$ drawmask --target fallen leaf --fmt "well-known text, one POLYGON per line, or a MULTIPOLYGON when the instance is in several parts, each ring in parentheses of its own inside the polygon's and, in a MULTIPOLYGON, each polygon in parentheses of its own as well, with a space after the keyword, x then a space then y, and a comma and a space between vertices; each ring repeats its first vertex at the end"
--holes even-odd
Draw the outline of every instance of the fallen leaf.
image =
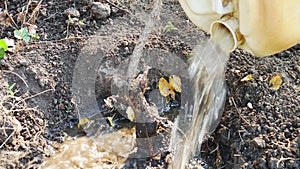
POLYGON ((175 91, 180 93, 181 92, 181 88, 182 86, 180 77, 175 75, 171 75, 170 77, 169 75, 169 84, 170 84, 172 88, 174 88, 175 91))
POLYGON ((180 93, 182 89, 181 90, 182 85, 180 77, 175 75, 171 75, 170 77, 169 75, 169 82, 164 78, 163 77, 159 79, 158 85, 161 95, 166 97, 170 95, 173 100, 175 100, 175 91, 179 93, 180 93))
POLYGON ((79 128, 86 126, 90 121, 88 118, 84 117, 85 118, 82 118, 79 120, 78 127, 79 128))
POLYGON ((282 78, 280 75, 276 75, 272 77, 270 81, 271 86, 272 84, 271 89, 276 90, 278 90, 282 84, 283 80, 282 82, 282 78))
POLYGON ((248 75, 241 79, 241 82, 248 81, 252 80, 253 78, 252 74, 248 75))
POLYGON ((115 125, 113 121, 114 116, 110 117, 107 117, 107 119, 109 122, 110 126, 114 127, 115 125))
POLYGON ((126 111, 127 116, 130 121, 133 121, 135 119, 135 115, 133 110, 131 106, 129 106, 126 111))
POLYGON ((159 79, 158 85, 160 93, 162 96, 166 97, 170 95, 171 95, 172 99, 175 99, 175 93, 172 86, 169 83, 166 79, 162 77, 162 78, 159 79))

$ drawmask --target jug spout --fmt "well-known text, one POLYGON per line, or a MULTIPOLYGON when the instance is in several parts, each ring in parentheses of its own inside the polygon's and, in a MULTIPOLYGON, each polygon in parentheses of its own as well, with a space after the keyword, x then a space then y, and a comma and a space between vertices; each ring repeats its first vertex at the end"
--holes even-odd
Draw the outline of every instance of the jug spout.
POLYGON ((210 30, 211 38, 214 42, 215 43, 226 52, 231 52, 237 48, 238 46, 244 42, 244 40, 241 35, 239 31, 239 24, 237 19, 232 17, 224 17, 219 20, 215 21, 211 24, 210 30))

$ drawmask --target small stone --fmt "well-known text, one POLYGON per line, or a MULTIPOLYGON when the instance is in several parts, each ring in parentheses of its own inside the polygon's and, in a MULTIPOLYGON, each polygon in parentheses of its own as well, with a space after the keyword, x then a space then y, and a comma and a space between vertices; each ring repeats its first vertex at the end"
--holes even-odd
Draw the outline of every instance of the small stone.
POLYGON ((65 108, 65 106, 62 102, 60 105, 59 103, 59 108, 60 110, 64 110, 65 108))
POLYGON ((259 127, 257 129, 260 134, 261 131, 261 126, 257 126, 259 127))
POLYGON ((69 8, 65 10, 64 13, 67 17, 68 16, 70 15, 72 17, 79 17, 80 16, 80 12, 78 10, 74 8, 69 8))
POLYGON ((40 12, 45 18, 47 15, 47 8, 42 8, 40 11, 40 12))
POLYGON ((266 143, 265 142, 262 138, 257 137, 252 140, 252 145, 253 143, 254 147, 259 148, 265 148, 266 147, 266 143))
POLYGON ((58 100, 54 98, 53 101, 54 104, 57 104, 58 102, 58 100))
POLYGON ((120 8, 112 7, 112 13, 116 13, 120 10, 118 9, 120 8))
MULTIPOLYGON (((41 129, 37 128, 39 127, 35 125, 34 127, 33 127, 35 131, 39 131, 41 129)), ((39 125, 43 124, 44 123, 39 123, 39 125)))
POLYGON ((295 70, 300 74, 300 65, 296 65, 298 66, 295 66, 295 70))
POLYGON ((43 78, 40 78, 42 79, 38 79, 40 80, 38 81, 41 87, 43 87, 47 84, 47 80, 43 78))
POLYGON ((108 17, 109 15, 110 17, 111 11, 110 6, 107 4, 106 4, 99 2, 93 2, 93 4, 91 10, 93 16, 97 19, 104 19, 108 17))
POLYGON ((253 109, 252 103, 248 102, 250 103, 247 103, 247 107, 251 109, 253 109))
POLYGON ((263 169, 268 169, 266 160, 264 158, 260 158, 258 161, 259 165, 258 163, 258 168, 263 169))
POLYGON ((19 60, 20 65, 24 66, 28 66, 29 64, 29 62, 25 59, 23 58, 19 60))

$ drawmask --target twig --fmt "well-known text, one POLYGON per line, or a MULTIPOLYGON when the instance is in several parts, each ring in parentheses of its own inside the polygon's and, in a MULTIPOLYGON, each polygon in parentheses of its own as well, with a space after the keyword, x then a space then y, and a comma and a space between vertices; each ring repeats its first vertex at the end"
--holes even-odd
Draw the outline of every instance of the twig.
POLYGON ((26 24, 26 16, 28 13, 29 7, 32 2, 32 0, 29 0, 27 5, 26 8, 23 18, 23 21, 22 26, 25 22, 26 24))
MULTIPOLYGON (((174 125, 175 124, 171 121, 167 121, 168 125, 170 125, 172 128, 175 127, 175 130, 179 132, 181 135, 182 133, 182 135, 185 139, 187 137, 183 130, 180 128, 174 125)), ((164 123, 160 123, 166 127, 169 127, 164 125, 166 124, 164 124, 164 123)))
POLYGON ((73 37, 64 38, 57 40, 42 41, 32 42, 29 44, 38 44, 53 43, 62 42, 70 40, 83 39, 92 38, 97 36, 94 35, 90 35, 92 36, 87 36, 73 37))
POLYGON ((69 33, 70 21, 71 17, 72 16, 68 15, 68 18, 66 31, 66 35, 65 39, 69 38, 69 33))
POLYGON ((300 160, 300 158, 292 158, 290 157, 286 158, 282 158, 282 157, 277 161, 276 166, 279 167, 280 162, 288 160, 296 160, 296 161, 300 160))
POLYGON ((7 141, 12 137, 15 132, 15 129, 7 138, 0 146, 0 149, 4 146, 7 141))
POLYGON ((218 150, 219 148, 219 144, 217 144, 216 148, 210 152, 208 153, 211 154, 218 150))
POLYGON ((235 108, 238 113, 240 118, 248 125, 251 126, 251 123, 246 120, 246 119, 241 116, 241 112, 240 111, 237 107, 237 106, 233 97, 228 98, 231 100, 234 105, 235 108))
POLYGON ((14 72, 5 70, 0 70, 1 71, 5 73, 10 73, 15 75, 21 79, 28 89, 28 85, 24 79, 18 74, 14 72))
POLYGON ((39 137, 41 135, 42 131, 38 131, 34 136, 34 139, 33 139, 35 143, 37 141, 37 137, 39 137))
POLYGON ((41 4, 43 0, 40 0, 35 8, 32 12, 27 22, 30 23, 30 22, 39 10, 40 10, 41 4))
POLYGON ((14 25, 14 26, 10 24, 10 26, 17 30, 18 28, 18 27, 14 20, 11 16, 8 11, 7 2, 7 0, 4 1, 5 8, 5 12, 6 14, 10 19, 14 25))
POLYGON ((118 9, 123 11, 131 15, 133 15, 131 12, 126 9, 122 8, 117 5, 116 5, 108 0, 105 0, 106 2, 116 8, 118 8, 118 9))
POLYGON ((242 142, 244 142, 244 141, 240 133, 240 131, 238 131, 239 136, 242 142))
POLYGON ((26 100, 30 99, 43 94, 50 91, 53 91, 53 89, 48 89, 46 90, 41 92, 33 95, 31 96, 29 96, 23 99, 16 104, 19 104, 22 100, 22 102, 26 100))
POLYGON ((45 21, 52 18, 53 17, 57 14, 61 14, 57 12, 53 14, 52 14, 48 17, 42 20, 45 21))
POLYGON ((5 130, 14 130, 14 128, 12 127, 1 127, 0 129, 5 130))
POLYGON ((10 110, 10 112, 14 112, 27 111, 34 111, 37 109, 35 108, 23 108, 25 109, 20 109, 10 110))

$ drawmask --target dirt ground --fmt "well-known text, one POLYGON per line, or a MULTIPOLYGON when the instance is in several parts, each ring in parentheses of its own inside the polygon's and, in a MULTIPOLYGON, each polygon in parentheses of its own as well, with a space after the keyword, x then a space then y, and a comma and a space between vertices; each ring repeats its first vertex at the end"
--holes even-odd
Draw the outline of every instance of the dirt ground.
MULTIPOLYGON (((56 145, 65 141, 66 135, 73 135, 68 130, 78 126, 78 116, 71 89, 75 66, 82 48, 86 45, 88 40, 97 35, 109 36, 121 30, 125 32, 120 41, 111 38, 111 43, 116 43, 106 56, 104 60, 109 68, 114 68, 131 55, 144 26, 143 20, 150 12, 154 2, 148 1, 113 1, 99 0, 104 6, 96 8, 91 1, 68 0, 64 1, 43 1, 36 17, 37 32, 40 38, 23 44, 17 52, 7 54, 0 62, 0 112, 0 168, 39 168, 46 158, 53 155, 56 145), (14 83, 13 96, 7 90, 14 83), (140 20, 136 20, 138 12, 143 12, 144 16, 139 16, 140 20), (65 11, 72 8, 71 12, 65 11), (134 30, 129 34, 129 30, 134 30), (80 13, 79 17, 76 12, 80 13)), ((238 49, 230 54, 226 74, 226 80, 228 91, 223 115, 219 125, 212 135, 202 146, 201 161, 196 156, 190 163, 191 169, 201 165, 205 168, 251 168, 274 169, 285 168, 296 169, 300 167, 300 44, 285 51, 266 58, 258 58, 238 49), (269 81, 275 75, 281 75, 283 83, 278 90, 272 90, 269 81), (254 75, 252 80, 241 82, 242 78, 250 74, 254 75)), ((164 2, 161 17, 161 26, 150 37, 146 44, 146 48, 159 48, 174 53, 184 60, 188 59, 188 55, 199 40, 203 39, 208 36, 188 21, 178 2, 169 0, 164 2), (172 21, 173 27, 167 22, 172 21)), ((35 0, 28 6, 28 1, 22 0, 7 1, 8 11, 15 20, 22 9, 28 7, 28 15, 32 12, 37 5, 35 0)), ((111 95, 110 83, 99 76, 101 83, 101 87, 96 85, 95 90, 99 104, 103 103, 103 99, 111 95)), ((135 168, 145 168, 149 166, 161 168, 167 168, 166 164, 148 158, 135 168)), ((0 38, 13 38, 14 27, 0 24, 0 38)), ((164 73, 156 72, 153 79, 158 80, 164 73)), ((149 87, 156 88, 156 82, 150 80, 149 87)), ((3 12, 6 6, 1 1, 0 8, 3 12)), ((76 130, 75 135, 85 134, 83 131, 76 130)), ((123 168, 133 168, 128 164, 123 168)))

